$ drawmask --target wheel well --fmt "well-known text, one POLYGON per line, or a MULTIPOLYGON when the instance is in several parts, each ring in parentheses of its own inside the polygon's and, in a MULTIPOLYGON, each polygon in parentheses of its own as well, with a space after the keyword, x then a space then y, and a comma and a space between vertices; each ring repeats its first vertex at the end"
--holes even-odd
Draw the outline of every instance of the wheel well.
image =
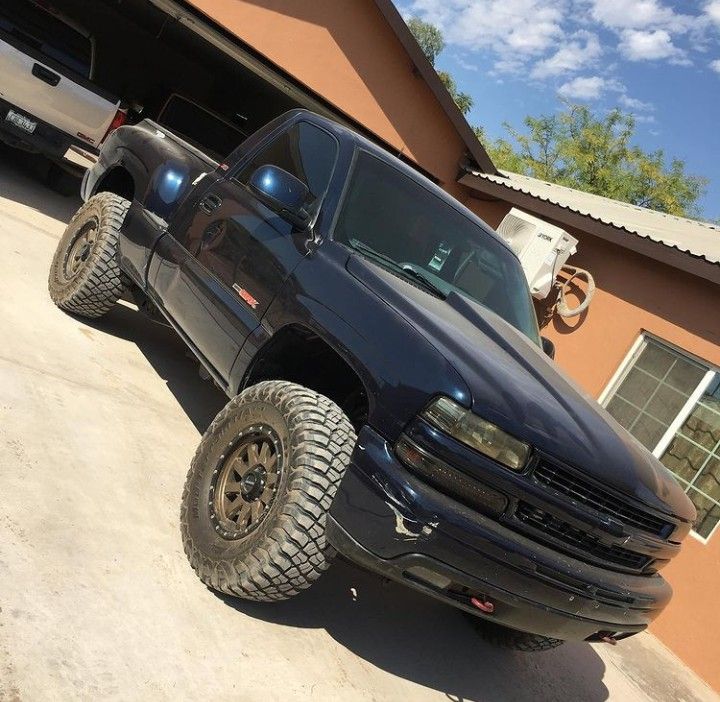
POLYGON ((278 379, 291 381, 313 390, 329 398, 341 407, 357 430, 366 423, 369 412, 368 394, 358 374, 327 342, 306 328, 297 326, 288 326, 277 332, 273 337, 258 353, 243 382, 243 388, 267 379, 278 379))
POLYGON ((135 190, 135 183, 129 171, 123 167, 117 166, 105 174, 97 184, 95 190, 96 193, 103 192, 112 192, 128 200, 132 201, 135 190))

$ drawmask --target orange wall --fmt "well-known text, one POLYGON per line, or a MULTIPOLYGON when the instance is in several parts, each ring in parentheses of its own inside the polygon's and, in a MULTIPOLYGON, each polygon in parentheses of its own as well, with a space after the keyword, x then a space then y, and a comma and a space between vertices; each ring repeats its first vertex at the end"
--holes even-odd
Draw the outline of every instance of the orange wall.
POLYGON ((189 0, 193 5, 314 91, 414 160, 441 181, 450 192, 457 195, 459 188, 455 182, 459 162, 466 148, 439 103, 423 79, 413 73, 413 65, 408 55, 372 0, 189 0))
MULTIPOLYGON (((569 262, 589 270, 595 278, 597 289, 586 316, 564 323, 557 315, 542 332, 556 343, 556 361, 587 391, 597 398, 622 362, 641 330, 645 330, 720 367, 720 287, 584 233, 570 230, 579 239, 578 252, 569 262)), ((720 595, 720 533, 716 533, 706 545, 688 536, 681 553, 663 572, 674 588, 674 597, 668 608, 651 627, 651 631, 712 686, 720 691, 720 608, 717 603, 720 595)), ((490 224, 495 227, 510 208, 509 204, 469 200, 467 204, 490 224)))

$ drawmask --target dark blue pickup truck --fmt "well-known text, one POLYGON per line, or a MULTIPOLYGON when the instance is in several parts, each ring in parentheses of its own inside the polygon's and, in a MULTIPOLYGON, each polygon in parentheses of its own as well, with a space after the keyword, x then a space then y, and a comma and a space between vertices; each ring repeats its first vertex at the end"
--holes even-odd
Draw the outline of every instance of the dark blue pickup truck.
POLYGON ((293 111, 266 125, 219 164, 152 121, 114 131, 83 183, 84 204, 70 221, 51 266, 48 289, 56 305, 84 317, 101 317, 129 290, 139 305, 169 322, 200 361, 203 370, 232 398, 207 430, 191 464, 182 501, 181 524, 185 552, 200 578, 212 588, 250 600, 271 601, 289 598, 315 582, 337 552, 355 562, 482 618, 481 633, 499 644, 525 650, 544 650, 567 640, 614 641, 645 629, 668 603, 672 590, 658 572, 676 554, 696 515, 693 506, 665 468, 557 369, 540 334, 524 275, 517 258, 489 227, 439 188, 382 149, 349 130, 306 111, 293 111))

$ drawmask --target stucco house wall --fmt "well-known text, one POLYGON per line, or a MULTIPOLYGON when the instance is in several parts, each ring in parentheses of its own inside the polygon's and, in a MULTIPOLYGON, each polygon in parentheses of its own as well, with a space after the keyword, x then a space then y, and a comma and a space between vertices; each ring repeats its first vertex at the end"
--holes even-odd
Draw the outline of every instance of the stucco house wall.
POLYGON ((335 0, 315 0, 308 2, 293 0, 191 0, 192 4, 264 56, 286 70, 306 86, 361 123, 430 173, 453 195, 461 195, 461 186, 455 183, 459 162, 467 148, 427 84, 417 73, 409 56, 374 2, 339 2, 335 0))

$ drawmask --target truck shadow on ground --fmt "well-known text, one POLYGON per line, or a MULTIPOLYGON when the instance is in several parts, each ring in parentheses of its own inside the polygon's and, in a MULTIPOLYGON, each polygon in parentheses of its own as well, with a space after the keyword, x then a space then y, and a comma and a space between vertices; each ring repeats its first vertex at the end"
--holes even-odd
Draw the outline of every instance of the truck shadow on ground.
POLYGON ((79 192, 80 179, 77 180, 78 191, 76 196, 63 196, 50 189, 45 183, 50 162, 40 155, 28 153, 0 144, 0 197, 7 198, 61 222, 66 223, 82 203, 79 192))
MULTIPOLYGON (((230 607, 245 615, 284 626, 303 629, 322 628, 340 645, 371 664, 391 674, 444 693, 448 699, 460 702, 479 700, 533 700, 580 699, 586 702, 599 702, 608 698, 608 691, 603 682, 605 664, 588 644, 567 644, 557 650, 535 654, 525 654, 498 649, 485 643, 477 633, 472 622, 462 613, 395 583, 389 583, 340 559, 313 587, 292 600, 271 604, 260 604, 217 595, 230 607)), ((199 432, 203 432, 227 401, 225 395, 211 383, 198 377, 198 362, 189 358, 182 342, 173 330, 150 320, 134 308, 121 302, 100 320, 82 320, 83 324, 134 343, 166 384, 199 432)))
POLYGON ((190 354, 182 341, 170 327, 152 320, 132 306, 122 302, 113 307, 105 316, 97 320, 79 319, 82 323, 104 333, 133 342, 151 365, 160 378, 162 378, 182 409, 200 433, 204 433, 216 415, 228 401, 226 395, 210 381, 204 380, 199 376, 199 362, 190 354))
POLYGON ((339 559, 313 587, 291 600, 271 604, 253 603, 222 595, 217 595, 230 607, 246 615, 287 627, 308 628, 323 628, 337 643, 371 664, 391 674, 444 693, 448 699, 458 702, 497 700, 580 700, 594 702, 608 699, 608 690, 602 681, 606 666, 590 645, 582 643, 567 644, 555 650, 536 654, 527 654, 495 648, 482 640, 476 630, 474 621, 459 611, 417 593, 401 585, 386 580, 339 559))

